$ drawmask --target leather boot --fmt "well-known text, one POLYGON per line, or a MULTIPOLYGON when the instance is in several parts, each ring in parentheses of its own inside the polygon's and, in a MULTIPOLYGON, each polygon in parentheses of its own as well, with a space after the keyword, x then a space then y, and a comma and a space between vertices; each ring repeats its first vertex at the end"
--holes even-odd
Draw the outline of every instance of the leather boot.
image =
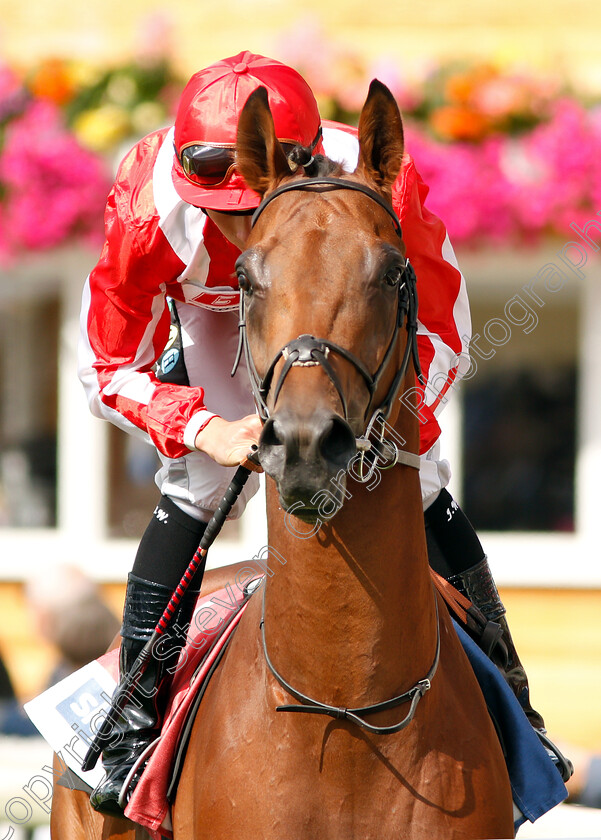
POLYGON ((529 698, 529 689, 527 675, 519 659, 506 619, 506 610, 501 600, 486 557, 479 563, 461 573, 449 577, 449 582, 478 607, 488 620, 497 624, 502 628, 502 637, 503 645, 495 645, 488 655, 500 670, 522 706, 529 720, 535 728, 544 728, 544 722, 541 715, 532 708, 529 698))
MULTIPOLYGON (((131 698, 109 736, 108 745, 103 749, 102 762, 107 776, 91 794, 90 801, 93 809, 107 814, 122 815, 128 798, 127 794, 136 784, 151 752, 150 747, 159 735, 168 689, 195 605, 198 595, 197 591, 186 593, 160 646, 160 655, 151 658, 131 698), (127 786, 127 790, 123 790, 127 778, 137 763, 139 764, 127 786)), ((120 655, 120 683, 127 676, 143 647, 150 638, 173 593, 169 587, 139 578, 131 573, 128 578, 124 611, 120 655)))
POLYGON ((558 769, 565 783, 573 773, 573 767, 571 763, 548 738, 543 718, 532 706, 530 700, 528 678, 516 650, 506 618, 506 610, 501 600, 487 560, 486 555, 479 563, 458 574, 452 575, 448 578, 449 582, 472 602, 483 614, 488 621, 501 626, 500 643, 485 651, 499 669, 521 705, 527 717, 558 769))

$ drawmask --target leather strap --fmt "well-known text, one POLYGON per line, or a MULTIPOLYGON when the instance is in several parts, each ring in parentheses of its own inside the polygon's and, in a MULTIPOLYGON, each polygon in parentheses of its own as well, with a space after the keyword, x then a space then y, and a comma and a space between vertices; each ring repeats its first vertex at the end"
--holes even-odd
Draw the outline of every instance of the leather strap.
POLYGON ((449 609, 458 619, 461 624, 476 637, 478 645, 489 658, 495 649, 500 645, 501 657, 507 657, 507 651, 503 638, 503 628, 497 623, 486 618, 483 612, 448 581, 430 567, 430 574, 436 588, 443 598, 449 609))
POLYGON ((275 707, 277 711, 320 714, 349 721, 374 734, 391 734, 399 732, 412 722, 420 699, 431 687, 431 682, 437 670, 440 654, 440 630, 438 608, 438 600, 435 596, 435 602, 437 637, 435 656, 431 667, 425 677, 417 682, 411 689, 391 699, 367 706, 352 708, 332 706, 313 699, 292 687, 276 670, 268 654, 265 635, 265 587, 263 593, 263 611, 260 624, 265 661, 272 674, 282 687, 302 705, 287 704, 275 707), (364 720, 364 716, 388 710, 410 701, 410 707, 406 715, 399 723, 388 726, 375 726, 364 720))
POLYGON ((430 575, 435 586, 452 612, 456 615, 463 624, 467 624, 467 619, 468 609, 473 606, 471 601, 461 593, 450 583, 443 577, 430 567, 430 575))
POLYGON ((283 184, 262 200, 252 217, 251 225, 254 226, 259 217, 267 206, 276 198, 285 192, 303 190, 318 192, 330 189, 344 189, 357 191, 363 193, 383 208, 391 218, 397 235, 402 239, 401 225, 397 215, 390 205, 374 190, 358 182, 340 178, 320 176, 290 182, 283 184))

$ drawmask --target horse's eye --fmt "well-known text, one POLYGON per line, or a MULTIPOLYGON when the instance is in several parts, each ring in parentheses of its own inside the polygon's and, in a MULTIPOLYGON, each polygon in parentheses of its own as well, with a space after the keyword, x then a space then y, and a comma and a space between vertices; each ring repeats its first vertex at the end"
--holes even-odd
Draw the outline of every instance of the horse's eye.
POLYGON ((252 294, 252 286, 248 277, 243 271, 239 271, 237 275, 238 282, 239 288, 243 293, 248 294, 252 294))
POLYGON ((404 272, 404 268, 399 266, 394 266, 387 271, 384 277, 386 284, 390 286, 394 286, 399 284, 403 276, 404 272))

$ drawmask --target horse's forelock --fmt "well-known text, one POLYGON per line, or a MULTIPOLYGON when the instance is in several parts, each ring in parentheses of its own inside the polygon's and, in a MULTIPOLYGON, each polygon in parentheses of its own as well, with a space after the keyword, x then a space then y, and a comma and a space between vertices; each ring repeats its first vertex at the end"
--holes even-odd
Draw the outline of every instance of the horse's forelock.
POLYGON ((323 155, 316 155, 314 161, 316 166, 315 177, 327 176, 338 177, 343 174, 343 168, 339 163, 330 159, 323 155))
POLYGON ((288 153, 288 160, 297 167, 304 169, 305 174, 309 177, 337 176, 342 174, 342 168, 338 163, 321 154, 313 155, 310 148, 299 145, 297 145, 288 153))

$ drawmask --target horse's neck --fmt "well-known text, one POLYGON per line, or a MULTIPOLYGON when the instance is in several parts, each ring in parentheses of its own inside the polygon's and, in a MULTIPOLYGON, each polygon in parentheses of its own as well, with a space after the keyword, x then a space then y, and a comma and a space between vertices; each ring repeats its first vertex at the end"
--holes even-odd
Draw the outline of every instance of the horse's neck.
POLYGON ((423 677, 432 663, 436 642, 435 608, 427 560, 418 472, 402 466, 383 474, 382 482, 372 492, 355 482, 349 488, 352 494, 341 510, 314 535, 303 540, 298 534, 311 526, 285 519, 273 491, 268 492, 269 543, 281 554, 279 570, 267 581, 265 623, 268 648, 275 665, 296 688, 326 703, 362 706, 395 695, 423 677))

